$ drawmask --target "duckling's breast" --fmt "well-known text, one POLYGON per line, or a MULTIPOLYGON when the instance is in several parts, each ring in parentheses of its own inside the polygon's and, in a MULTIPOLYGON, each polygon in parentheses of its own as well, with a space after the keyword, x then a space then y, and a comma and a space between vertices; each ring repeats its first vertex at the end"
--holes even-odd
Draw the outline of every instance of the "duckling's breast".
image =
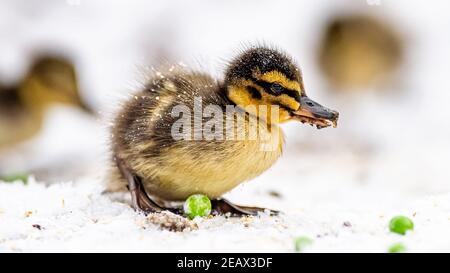
POLYGON ((201 141, 189 143, 180 143, 176 146, 169 149, 161 158, 163 162, 155 173, 157 177, 157 183, 152 182, 147 184, 151 192, 158 192, 158 195, 166 199, 175 200, 181 200, 195 193, 202 193, 207 195, 211 198, 219 197, 243 182, 249 180, 258 176, 272 166, 281 155, 282 137, 277 140, 273 139, 262 141, 257 140, 251 141, 225 141, 220 143, 216 142, 201 141), (264 145, 276 145, 275 149, 264 150, 264 145))
POLYGON ((31 111, 21 102, 16 89, 5 89, 0 86, 0 150, 7 149, 35 135, 40 129, 42 120, 42 116, 31 111))
POLYGON ((35 117, 26 113, 20 113, 14 116, 4 115, 0 110, 0 150, 8 149, 19 143, 32 137, 39 132, 41 125, 41 121, 35 117))

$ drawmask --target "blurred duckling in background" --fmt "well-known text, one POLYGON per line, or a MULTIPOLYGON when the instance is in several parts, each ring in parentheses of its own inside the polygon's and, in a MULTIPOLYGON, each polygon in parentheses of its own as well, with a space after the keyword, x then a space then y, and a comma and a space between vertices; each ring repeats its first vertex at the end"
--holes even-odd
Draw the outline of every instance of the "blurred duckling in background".
MULTIPOLYGON (((207 195, 212 200, 213 208, 217 213, 254 214, 264 209, 235 205, 220 197, 224 194, 245 181, 255 178, 273 165, 282 153, 283 137, 279 123, 295 120, 315 125, 319 128, 336 125, 339 113, 328 109, 308 98, 305 92, 302 76, 298 67, 288 56, 276 50, 264 47, 252 47, 242 53, 228 65, 224 81, 219 81, 206 74, 180 69, 158 72, 146 87, 123 105, 114 123, 112 135, 112 148, 115 163, 108 184, 109 191, 124 190, 128 187, 132 197, 132 204, 136 210, 148 213, 159 212, 166 209, 160 201, 182 201, 193 194, 199 193, 207 195), (202 123, 200 131, 208 120, 195 109, 195 99, 201 97, 203 106, 214 105, 224 111, 228 105, 240 109, 245 118, 243 123, 235 122, 228 128, 237 134, 243 131, 247 137, 250 124, 262 123, 261 132, 254 140, 249 138, 229 140, 225 138, 208 140, 204 137, 191 140, 190 130, 186 134, 187 138, 175 139, 172 129, 179 117, 171 114, 175 106, 181 106, 191 111, 194 117, 188 119, 188 127, 197 117, 202 123), (258 106, 265 106, 270 114, 273 106, 279 107, 278 123, 273 114, 266 116, 262 111, 256 110, 258 106), (267 143, 274 144, 273 149, 261 149, 262 145, 267 143), (261 139, 264 134, 269 139, 261 139)), ((220 117, 219 123, 228 126, 225 114, 220 117)), ((176 213, 180 211, 168 208, 176 213)))
POLYGON ((12 144, 17 144, 30 138, 38 133, 43 123, 46 112, 50 107, 56 104, 62 104, 77 107, 92 115, 92 111, 80 97, 75 69, 72 63, 64 58, 52 56, 42 56, 33 63, 30 69, 21 82, 14 86, 9 87, 0 85, 0 150, 3 148, 10 148, 12 144))
POLYGON ((319 51, 319 61, 320 67, 326 77, 335 90, 346 91, 359 90, 372 87, 376 84, 386 82, 401 62, 404 49, 401 39, 395 31, 390 26, 371 17, 363 15, 349 15, 335 18, 327 24, 321 43, 319 51))

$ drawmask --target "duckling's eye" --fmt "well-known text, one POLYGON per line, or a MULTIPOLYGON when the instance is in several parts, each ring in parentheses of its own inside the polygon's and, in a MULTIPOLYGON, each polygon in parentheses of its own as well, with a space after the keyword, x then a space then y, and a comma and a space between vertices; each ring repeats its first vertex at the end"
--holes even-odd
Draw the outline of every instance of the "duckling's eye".
POLYGON ((282 86, 278 83, 274 83, 271 85, 271 89, 274 93, 278 94, 282 93, 284 89, 283 86, 282 86))

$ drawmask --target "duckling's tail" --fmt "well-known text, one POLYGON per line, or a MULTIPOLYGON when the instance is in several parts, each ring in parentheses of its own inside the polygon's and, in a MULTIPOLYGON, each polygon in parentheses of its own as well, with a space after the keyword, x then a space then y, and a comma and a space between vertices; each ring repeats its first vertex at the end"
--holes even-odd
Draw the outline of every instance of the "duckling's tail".
POLYGON ((114 162, 111 162, 110 166, 104 180, 105 188, 104 192, 107 193, 118 192, 122 192, 127 191, 127 183, 126 181, 121 174, 114 162))

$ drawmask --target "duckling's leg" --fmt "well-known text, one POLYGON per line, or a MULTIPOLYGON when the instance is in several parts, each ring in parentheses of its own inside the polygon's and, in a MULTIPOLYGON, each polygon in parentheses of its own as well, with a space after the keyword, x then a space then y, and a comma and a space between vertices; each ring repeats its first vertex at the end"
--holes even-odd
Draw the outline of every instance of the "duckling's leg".
POLYGON ((131 194, 132 200, 132 205, 135 210, 144 212, 145 213, 151 213, 160 212, 164 209, 157 204, 149 198, 147 194, 143 185, 140 177, 132 173, 132 172, 125 164, 122 159, 116 158, 116 163, 119 169, 123 176, 128 182, 128 188, 131 194))
POLYGON ((214 211, 219 214, 223 214, 230 213, 233 215, 239 216, 244 215, 255 215, 255 216, 260 212, 264 212, 267 210, 269 211, 270 215, 278 215, 279 211, 264 209, 266 208, 252 207, 242 206, 236 205, 232 203, 226 199, 216 199, 211 201, 213 211, 214 211))

